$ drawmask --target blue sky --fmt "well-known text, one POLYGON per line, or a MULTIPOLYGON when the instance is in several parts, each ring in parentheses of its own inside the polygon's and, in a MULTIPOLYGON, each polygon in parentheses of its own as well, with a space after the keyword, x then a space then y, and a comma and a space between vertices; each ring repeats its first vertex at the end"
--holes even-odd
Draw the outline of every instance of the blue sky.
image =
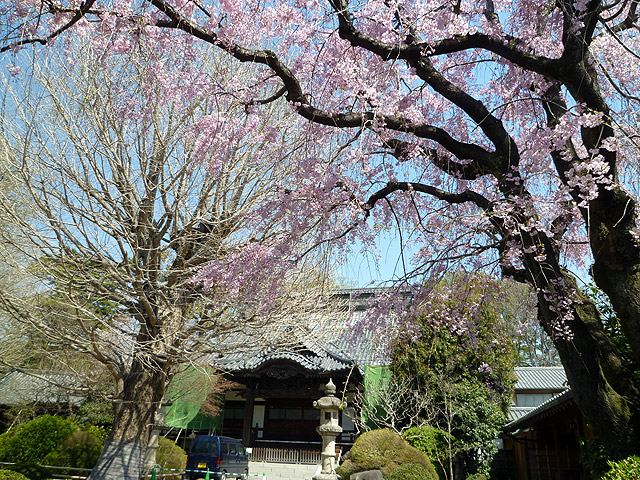
MULTIPOLYGON (((369 249, 363 249, 361 244, 357 243, 347 261, 335 272, 349 287, 370 287, 372 281, 377 284, 391 280, 396 280, 404 274, 400 256, 401 251, 399 239, 394 233, 388 233, 377 236, 377 244, 378 252, 374 252, 369 249)), ((405 251, 405 262, 409 262, 412 253, 405 251)), ((411 267, 407 263, 407 268, 411 267)))

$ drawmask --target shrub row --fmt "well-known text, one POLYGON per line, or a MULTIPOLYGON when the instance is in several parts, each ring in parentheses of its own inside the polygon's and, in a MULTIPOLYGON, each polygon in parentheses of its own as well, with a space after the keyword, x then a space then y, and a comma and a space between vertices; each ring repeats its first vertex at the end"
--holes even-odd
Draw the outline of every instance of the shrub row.
MULTIPOLYGON (((50 477, 50 472, 36 465, 47 465, 91 469, 95 464, 103 448, 106 435, 104 428, 92 426, 80 426, 72 420, 50 415, 44 415, 29 422, 20 425, 0 435, 0 461, 18 464, 0 471, 0 480, 43 480, 50 477)), ((173 442, 161 437, 156 461, 162 468, 183 469, 186 464, 186 453, 173 442)), ((71 474, 71 472, 60 471, 61 474, 71 474)))

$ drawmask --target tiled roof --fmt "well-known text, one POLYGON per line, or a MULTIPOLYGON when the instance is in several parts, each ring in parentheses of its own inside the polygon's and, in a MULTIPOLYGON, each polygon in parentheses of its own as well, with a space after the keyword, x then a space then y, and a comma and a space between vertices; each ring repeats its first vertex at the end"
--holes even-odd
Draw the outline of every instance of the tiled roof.
POLYGON ((530 412, 536 409, 536 407, 519 407, 511 406, 509 411, 507 415, 507 422, 511 422, 525 416, 530 412))
POLYGON ((317 373, 349 370, 354 365, 363 375, 365 366, 387 364, 388 360, 386 352, 378 340, 379 336, 372 330, 364 330, 358 326, 364 321, 364 312, 358 311, 352 313, 342 326, 338 324, 328 331, 323 332, 321 341, 312 341, 302 336, 280 347, 272 347, 262 348, 258 345, 252 348, 246 347, 235 352, 224 355, 214 361, 227 371, 238 373, 252 371, 269 362, 282 360, 295 362, 308 371, 317 373))
POLYGON ((12 370, 0 379, 0 404, 5 405, 16 405, 27 404, 36 402, 45 403, 50 403, 69 402, 73 404, 79 404, 85 399, 80 396, 72 394, 70 390, 74 385, 74 377, 62 374, 40 373, 35 373, 31 374, 16 370, 12 370))
MULTIPOLYGON (((324 317, 317 322, 325 326, 318 329, 291 328, 285 332, 288 339, 281 346, 269 347, 259 343, 251 348, 246 336, 237 337, 234 341, 240 346, 231 353, 225 354, 220 358, 204 358, 205 362, 216 363, 226 370, 235 373, 254 371, 269 362, 283 360, 295 362, 308 371, 317 373, 348 370, 354 365, 363 375, 365 366, 388 364, 390 360, 384 344, 385 337, 381 332, 371 328, 366 328, 366 300, 376 293, 378 289, 369 289, 365 291, 339 290, 336 295, 343 301, 348 302, 350 313, 345 312, 334 314, 328 323, 324 317)), ((389 319, 389 327, 393 323, 393 319, 389 319)))
POLYGON ((515 386, 515 390, 563 390, 568 388, 566 375, 563 367, 516 367, 515 372, 517 378, 517 382, 515 386))
MULTIPOLYGON (((521 428, 530 420, 541 414, 567 402, 573 399, 573 392, 568 389, 546 401, 537 407, 533 408, 528 412, 516 418, 510 420, 504 428, 507 431, 512 431, 516 429, 521 428)), ((512 407, 512 409, 516 407, 512 407)))

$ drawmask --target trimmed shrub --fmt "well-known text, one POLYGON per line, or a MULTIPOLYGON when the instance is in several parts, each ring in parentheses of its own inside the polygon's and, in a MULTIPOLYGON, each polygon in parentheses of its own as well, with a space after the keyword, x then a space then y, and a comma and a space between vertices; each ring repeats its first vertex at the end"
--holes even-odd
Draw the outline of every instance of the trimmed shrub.
POLYGON ((636 480, 640 478, 640 457, 636 456, 632 456, 617 462, 610 461, 609 464, 612 469, 602 477, 602 480, 636 480))
MULTIPOLYGON (((187 456, 185 451, 171 440, 164 437, 159 437, 159 445, 156 458, 156 463, 164 469, 184 469, 186 466, 187 456)), ((181 475, 174 475, 176 476, 166 477, 168 480, 180 480, 181 475)))
POLYGON ((49 452, 53 450, 75 431, 79 429, 76 423, 66 419, 50 415, 43 415, 23 424, 19 425, 11 430, 0 435, 0 461, 23 463, 39 463, 49 452))
POLYGON ((0 469, 0 480, 29 480, 28 478, 21 474, 20 473, 9 470, 4 469, 0 469))
POLYGON ((438 478, 433 476, 431 472, 424 466, 420 464, 414 464, 408 463, 400 465, 391 472, 387 478, 389 480, 438 480, 438 478))
POLYGON ((489 480, 487 476, 486 475, 481 473, 478 473, 467 477, 467 480, 489 480))
POLYGON ((41 480, 49 476, 47 471, 34 465, 42 463, 45 457, 74 432, 78 430, 78 426, 73 421, 50 415, 43 415, 23 424, 19 425, 11 430, 0 435, 0 461, 13 462, 18 464, 10 469, 20 472, 31 480, 41 480))
POLYGON ((430 473, 432 479, 437 480, 438 476, 429 459, 424 453, 413 447, 392 430, 382 429, 363 433, 355 442, 349 453, 349 461, 339 467, 336 471, 340 476, 346 479, 353 473, 359 471, 380 469, 386 477, 401 464, 420 464, 430 473))
POLYGON ((349 459, 342 462, 336 469, 336 473, 343 479, 348 480, 352 474, 362 470, 355 464, 349 459))
MULTIPOLYGON (((61 466, 90 469, 94 467, 103 448, 103 444, 93 431, 77 431, 72 434, 59 445, 56 449, 52 451, 43 459, 42 463, 46 465, 61 466)), ((70 470, 60 474, 71 474, 70 470)))

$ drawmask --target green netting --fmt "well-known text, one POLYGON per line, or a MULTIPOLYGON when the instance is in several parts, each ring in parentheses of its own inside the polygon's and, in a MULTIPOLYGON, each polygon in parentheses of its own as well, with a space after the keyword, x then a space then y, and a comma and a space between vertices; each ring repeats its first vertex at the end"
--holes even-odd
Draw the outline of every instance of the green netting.
MULTIPOLYGON (((369 411, 373 411, 377 410, 376 406, 379 404, 378 400, 381 392, 387 388, 393 372, 389 366, 365 366, 364 377, 364 399, 369 411)), ((377 426, 374 418, 368 418, 364 411, 362 413, 363 420, 370 428, 377 428, 377 426)))
POLYGON ((210 368, 192 366, 177 374, 173 377, 167 391, 167 396, 174 403, 166 408, 165 422, 168 426, 185 429, 220 429, 222 421, 222 414, 213 417, 199 413, 200 409, 216 382, 217 377, 210 368))

